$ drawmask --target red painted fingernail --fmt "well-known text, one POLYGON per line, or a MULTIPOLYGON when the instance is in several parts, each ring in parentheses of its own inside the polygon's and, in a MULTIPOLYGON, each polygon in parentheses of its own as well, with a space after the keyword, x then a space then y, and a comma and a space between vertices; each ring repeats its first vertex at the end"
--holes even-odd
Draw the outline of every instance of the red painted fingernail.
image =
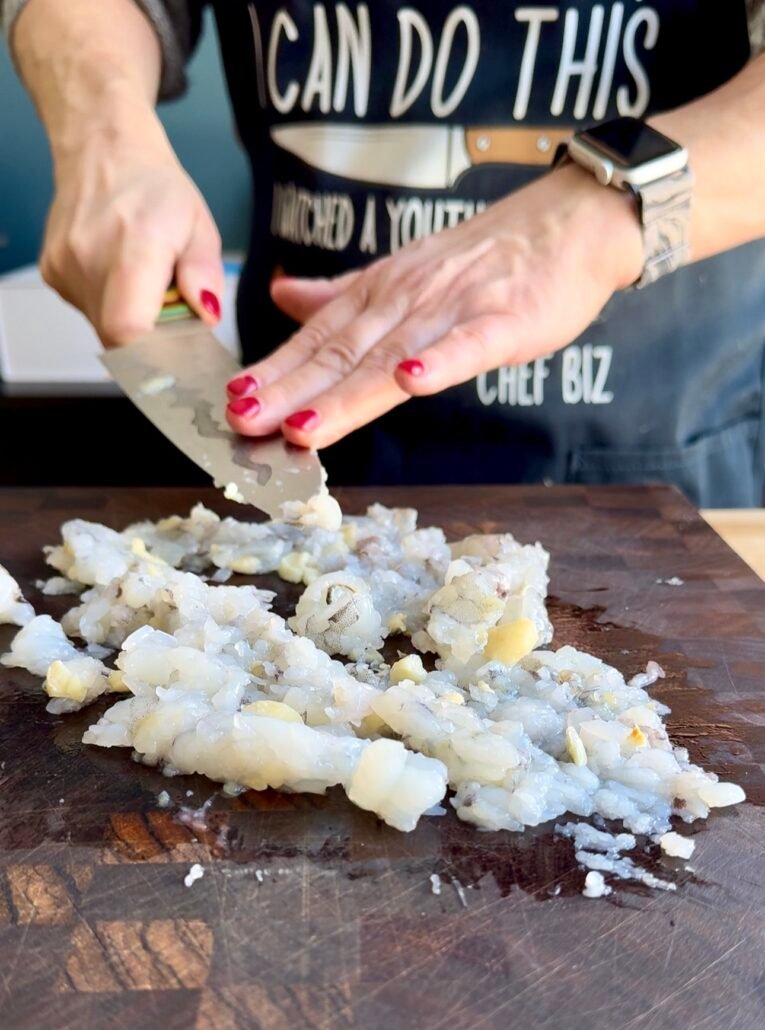
POLYGON ((221 306, 218 297, 211 290, 203 289, 200 294, 200 302, 203 308, 214 318, 219 319, 221 314, 221 306))
POLYGON ((419 377, 424 373, 425 368, 422 362, 417 359, 409 359, 402 362, 398 365, 398 370, 399 370, 413 377, 419 377))
POLYGON ((252 397, 243 397, 243 398, 230 401, 228 404, 228 411, 236 416, 251 417, 255 415, 260 409, 261 405, 259 399, 252 397))
POLYGON ((293 428, 300 430, 310 430, 316 427, 320 420, 319 413, 312 409, 307 409, 293 414, 285 419, 286 424, 293 428))
POLYGON ((257 389, 259 384, 256 378, 248 374, 245 374, 230 381, 227 386, 228 392, 235 397, 243 397, 257 389))

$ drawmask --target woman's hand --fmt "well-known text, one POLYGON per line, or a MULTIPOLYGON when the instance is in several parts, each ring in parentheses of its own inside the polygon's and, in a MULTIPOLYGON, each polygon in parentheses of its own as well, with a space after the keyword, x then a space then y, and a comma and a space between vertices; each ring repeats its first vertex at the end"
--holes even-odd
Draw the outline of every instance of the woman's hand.
POLYGON ((470 221, 409 246, 363 270, 332 280, 277 280, 273 285, 274 302, 304 326, 287 343, 229 384, 229 422, 235 430, 252 437, 281 429, 289 440, 302 446, 325 447, 413 396, 433 394, 501 365, 530 361, 570 343, 592 322, 614 292, 638 279, 642 266, 642 236, 631 198, 599 185, 583 170, 568 165, 494 205, 470 221))
POLYGON ((163 294, 174 276, 183 297, 209 325, 218 321, 223 283, 220 237, 204 200, 178 162, 153 112, 147 112, 143 125, 128 127, 124 121, 117 132, 93 126, 83 147, 59 156, 56 165, 56 193, 49 216, 40 265, 46 281, 90 319, 105 345, 121 344, 151 329, 162 306, 163 294))
POLYGON ((10 47, 46 129, 54 159, 55 193, 40 261, 45 280, 88 316, 106 345, 123 343, 151 328, 160 312, 165 291, 174 275, 185 300, 209 323, 217 321, 223 282, 219 235, 206 205, 177 160, 153 108, 160 82, 161 56, 157 35, 137 4, 129 0, 67 0, 38 0, 24 5, 13 26, 10 47))

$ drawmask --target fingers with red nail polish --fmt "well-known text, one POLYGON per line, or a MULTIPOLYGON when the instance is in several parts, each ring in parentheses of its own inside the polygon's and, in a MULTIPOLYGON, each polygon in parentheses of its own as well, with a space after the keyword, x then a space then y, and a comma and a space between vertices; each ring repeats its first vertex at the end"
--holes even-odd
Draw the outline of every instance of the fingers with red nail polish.
POLYGON ((177 258, 175 268, 175 281, 180 294, 189 304, 204 323, 211 326, 219 322, 221 315, 221 304, 225 283, 224 271, 221 259, 221 246, 220 237, 209 213, 205 210, 205 216, 195 223, 194 230, 184 250, 177 258))
POLYGON ((425 368, 422 362, 417 359, 409 359, 399 363, 397 367, 399 371, 413 377, 417 378, 423 375, 425 368))
POLYGON ((318 412, 312 409, 307 409, 293 414, 285 419, 285 424, 291 428, 306 432, 310 431, 318 426, 321 420, 318 412))
POLYGON ((227 384, 227 391, 233 398, 243 397, 253 393, 258 387, 258 382, 256 378, 248 374, 238 376, 227 384))
POLYGON ((261 405, 257 398, 253 397, 243 397, 229 401, 227 408, 228 413, 240 418, 252 418, 259 412, 261 405))
POLYGON ((202 289, 200 295, 200 303, 203 309, 216 321, 220 319, 221 313, 221 304, 216 294, 207 289, 202 289))

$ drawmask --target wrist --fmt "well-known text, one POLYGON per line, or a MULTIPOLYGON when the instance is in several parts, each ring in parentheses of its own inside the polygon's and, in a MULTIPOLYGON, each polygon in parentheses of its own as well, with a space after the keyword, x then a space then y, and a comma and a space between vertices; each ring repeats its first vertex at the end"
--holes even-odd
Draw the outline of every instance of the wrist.
POLYGON ((568 164, 550 173, 570 195, 575 208, 575 228, 584 248, 584 257, 593 273, 600 277, 606 274, 613 292, 631 287, 641 276, 645 260, 642 228, 635 198, 630 192, 601 185, 589 171, 575 164, 568 164))
POLYGON ((159 137, 158 122, 153 114, 161 68, 161 54, 157 35, 138 6, 130 0, 69 0, 65 5, 58 0, 28 0, 16 18, 9 41, 18 70, 33 99, 51 143, 54 160, 70 159, 94 140, 129 138, 140 143, 143 133, 149 146, 159 137))
POLYGON ((152 154, 162 157, 175 158, 162 125, 153 107, 134 96, 112 91, 108 96, 102 96, 97 104, 91 105, 87 99, 69 103, 66 114, 53 124, 46 122, 56 176, 94 154, 108 155, 119 161, 121 154, 146 157, 152 154))

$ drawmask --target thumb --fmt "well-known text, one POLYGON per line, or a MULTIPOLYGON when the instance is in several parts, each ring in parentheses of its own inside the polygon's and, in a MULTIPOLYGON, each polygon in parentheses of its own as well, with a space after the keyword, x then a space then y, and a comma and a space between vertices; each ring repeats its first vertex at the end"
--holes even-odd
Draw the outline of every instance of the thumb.
POLYGON ((303 324, 328 303, 334 299, 352 284, 360 274, 357 270, 330 279, 326 278, 301 278, 279 277, 271 282, 271 296, 276 306, 296 322, 303 324))

